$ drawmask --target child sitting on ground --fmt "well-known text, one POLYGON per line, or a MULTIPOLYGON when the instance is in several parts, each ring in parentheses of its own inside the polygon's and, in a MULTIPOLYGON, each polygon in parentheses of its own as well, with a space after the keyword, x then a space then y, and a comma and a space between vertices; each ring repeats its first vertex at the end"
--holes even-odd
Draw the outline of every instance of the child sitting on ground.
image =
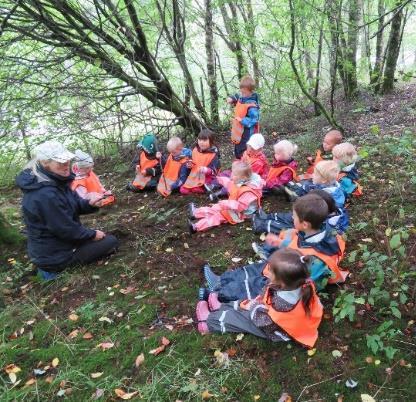
MULTIPOLYGON (((328 207, 326 202, 320 197, 314 194, 309 194, 298 199, 293 206, 294 229, 281 232, 279 236, 272 234, 267 235, 265 247, 257 246, 256 252, 260 252, 262 258, 266 258, 278 248, 288 248, 297 250, 304 255, 313 256, 310 268, 311 277, 318 289, 323 289, 327 283, 343 283, 348 275, 348 271, 340 269, 339 264, 343 256, 345 248, 345 243, 341 236, 334 234, 332 230, 327 231, 324 224, 328 214, 328 207)), ((207 282, 207 288, 200 288, 198 297, 202 300, 206 299, 210 292, 218 293, 219 300, 223 302, 245 299, 251 299, 256 297, 267 282, 265 274, 267 270, 267 262, 262 262, 245 266, 231 271, 226 271, 221 276, 214 273, 209 265, 205 265, 203 269, 205 278, 207 282)))
POLYGON ((196 308, 197 326, 199 333, 204 334, 214 332, 227 333, 227 332, 251 334, 274 342, 294 340, 302 345, 310 348, 314 346, 318 337, 318 329, 323 313, 323 307, 316 293, 313 282, 309 279, 308 264, 310 256, 303 256, 298 251, 286 249, 277 251, 271 256, 267 273, 268 283, 256 299, 230 303, 220 303, 216 293, 211 293, 207 301, 199 301, 196 308))
POLYGON ((362 188, 358 182, 359 174, 356 165, 358 158, 357 152, 354 146, 350 143, 342 143, 337 145, 333 149, 333 160, 338 163, 341 170, 338 176, 338 181, 346 197, 348 198, 352 196, 362 196, 362 188))
POLYGON ((209 207, 196 208, 192 202, 189 206, 189 211, 190 219, 198 219, 196 223, 188 222, 189 230, 191 234, 197 231, 202 231, 227 222, 231 224, 236 224, 242 222, 256 212, 260 206, 260 203, 264 182, 259 175, 252 173, 250 166, 243 162, 233 162, 231 179, 226 177, 219 177, 218 180, 227 190, 229 194, 228 200, 222 200, 215 204, 209 207))
POLYGON ((259 100, 258 95, 254 92, 255 88, 255 80, 249 75, 242 77, 240 84, 240 94, 236 94, 232 96, 227 97, 227 103, 235 106, 234 115, 232 122, 231 133, 231 140, 234 145, 235 143, 234 153, 236 159, 240 159, 246 149, 246 144, 252 135, 259 132, 259 100))
MULTIPOLYGON (((247 143, 247 148, 240 161, 247 163, 251 168, 253 173, 257 174, 264 179, 269 167, 267 159, 263 151, 265 141, 263 136, 260 133, 252 135, 247 143)), ((206 185, 205 187, 210 194, 209 199, 214 202, 218 201, 219 198, 228 196, 227 188, 222 187, 216 179, 211 185, 206 185)), ((217 177, 231 177, 231 170, 227 170, 220 173, 217 177)))
POLYGON ((337 180, 340 169, 337 163, 331 160, 332 161, 321 161, 316 165, 312 176, 312 180, 304 180, 298 183, 290 182, 283 188, 288 196, 289 201, 293 201, 298 197, 306 194, 315 189, 321 189, 329 193, 334 198, 337 208, 344 208, 345 196, 337 180))
POLYGON ((157 186, 157 190, 162 196, 166 197, 175 191, 179 191, 180 186, 185 182, 191 169, 187 166, 187 162, 192 158, 192 151, 189 149, 184 147, 182 140, 178 137, 172 137, 167 144, 167 149, 169 153, 168 157, 163 159, 162 162, 163 170, 157 186))
MULTIPOLYGON (((267 214, 261 208, 253 217, 253 229, 255 233, 272 233, 279 234, 282 230, 294 228, 293 216, 293 212, 280 212, 267 214)), ((332 229, 341 235, 346 231, 349 225, 349 216, 345 209, 341 208, 337 208, 334 200, 330 194, 323 190, 316 189, 309 192, 310 195, 314 194, 324 199, 328 207, 328 215, 326 222, 327 229, 332 229)))
POLYGON ((297 152, 298 146, 287 140, 282 140, 274 145, 274 161, 266 177, 266 191, 276 189, 280 186, 284 185, 293 180, 297 180, 296 170, 298 166, 297 162, 293 158, 294 154, 297 152))
POLYGON ((208 129, 202 129, 198 136, 196 145, 192 151, 192 160, 187 162, 188 166, 191 170, 187 179, 184 184, 180 188, 180 193, 185 195, 193 193, 197 193, 201 194, 206 192, 204 185, 210 183, 215 180, 215 177, 220 167, 219 152, 217 148, 214 144, 214 133, 208 129))
POLYGON ((89 200, 99 198, 103 198, 100 202, 100 206, 104 206, 114 204, 115 198, 111 191, 105 189, 97 176, 93 171, 94 164, 93 159, 90 155, 80 150, 75 151, 76 158, 72 168, 75 178, 71 184, 71 189, 77 192, 81 198, 89 200))
POLYGON ((138 150, 136 170, 136 175, 134 180, 126 186, 128 191, 137 192, 145 190, 151 190, 156 188, 161 172, 160 159, 161 155, 157 148, 157 142, 155 136, 151 133, 147 133, 138 144, 137 148, 138 150))
POLYGON ((321 161, 326 160, 332 160, 332 150, 334 146, 341 143, 343 138, 342 134, 339 130, 333 129, 328 131, 324 137, 322 145, 316 152, 315 157, 307 157, 308 164, 310 165, 307 170, 305 174, 300 176, 299 179, 302 180, 311 178, 314 171, 315 166, 321 161))

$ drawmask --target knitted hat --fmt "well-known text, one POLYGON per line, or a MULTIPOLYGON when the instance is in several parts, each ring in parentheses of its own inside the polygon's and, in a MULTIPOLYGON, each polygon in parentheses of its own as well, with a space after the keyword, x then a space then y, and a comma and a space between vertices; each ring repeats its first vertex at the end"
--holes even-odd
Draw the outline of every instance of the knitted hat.
POLYGON ((254 150, 258 150, 264 147, 265 143, 265 140, 262 134, 258 133, 252 135, 247 143, 247 145, 251 146, 254 150))
POLYGON ((94 162, 92 156, 80 150, 76 150, 75 153, 76 158, 75 159, 76 162, 78 167, 82 169, 84 168, 88 168, 94 165, 94 162))
POLYGON ((153 133, 149 132, 139 141, 138 146, 144 149, 146 153, 151 154, 152 154, 156 153, 157 149, 157 141, 155 136, 153 133))
POLYGON ((37 160, 52 160, 61 163, 67 162, 75 157, 73 153, 67 150, 64 145, 57 141, 51 140, 52 141, 47 141, 37 146, 34 150, 34 155, 37 160))

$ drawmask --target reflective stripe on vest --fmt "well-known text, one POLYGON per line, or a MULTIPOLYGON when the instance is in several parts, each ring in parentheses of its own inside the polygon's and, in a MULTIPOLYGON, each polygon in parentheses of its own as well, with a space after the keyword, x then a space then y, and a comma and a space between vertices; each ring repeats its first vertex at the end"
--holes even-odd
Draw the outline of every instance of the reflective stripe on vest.
POLYGON ((93 171, 91 171, 87 177, 79 179, 75 179, 71 184, 71 188, 72 190, 76 190, 76 188, 80 186, 85 187, 88 193, 92 192, 99 193, 103 193, 106 191, 105 190, 101 183, 99 179, 93 171))
POLYGON ((274 323, 275 323, 283 330, 295 340, 301 344, 310 348, 314 346, 318 337, 318 328, 322 318, 323 312, 323 307, 316 293, 314 285, 312 284, 313 290, 313 294, 309 304, 310 310, 310 315, 307 315, 302 301, 300 299, 292 310, 285 312, 280 312, 274 309, 269 290, 269 288, 266 289, 263 299, 263 303, 267 306, 268 309, 267 313, 274 323))
POLYGON ((316 164, 323 160, 324 160, 322 156, 321 150, 317 150, 315 158, 313 164, 307 168, 306 173, 311 174, 313 174, 316 164))
POLYGON ((349 270, 341 270, 339 267, 339 263, 342 259, 344 254, 345 248, 345 241, 340 235, 336 235, 337 240, 340 250, 340 254, 330 256, 318 251, 312 247, 304 248, 300 248, 298 245, 298 235, 296 230, 289 230, 292 239, 287 247, 292 249, 297 250, 303 255, 310 255, 316 257, 325 263, 335 276, 328 279, 328 283, 332 284, 335 283, 343 283, 349 274, 349 270))
POLYGON ((292 180, 297 181, 298 179, 296 172, 292 167, 288 166, 281 166, 279 167, 271 167, 268 173, 267 177, 266 182, 268 182, 273 179, 278 177, 286 170, 290 170, 292 173, 292 180))
MULTIPOLYGON (((260 209, 261 190, 255 190, 246 185, 240 186, 235 185, 232 181, 229 191, 229 200, 233 200, 237 201, 244 193, 252 193, 257 199, 257 204, 260 209)), ((233 224, 240 223, 244 221, 245 217, 244 213, 229 209, 221 210, 221 215, 226 219, 228 223, 233 224)))
POLYGON ((247 103, 249 104, 242 103, 238 100, 235 107, 234 114, 234 118, 232 119, 231 136, 231 141, 235 144, 239 144, 243 135, 244 127, 241 122, 236 119, 238 117, 242 119, 247 116, 248 109, 252 107, 258 107, 257 103, 247 103))
POLYGON ((190 173, 186 181, 183 186, 186 188, 194 188, 199 187, 205 184, 205 174, 198 171, 200 167, 208 167, 211 162, 215 158, 216 154, 215 152, 207 152, 203 153, 198 151, 197 147, 195 147, 192 152, 192 157, 193 165, 190 173))
POLYGON ((178 161, 174 160, 171 154, 170 154, 167 160, 161 176, 158 183, 157 190, 162 196, 166 197, 170 195, 172 191, 172 185, 177 181, 179 176, 180 170, 183 164, 189 160, 188 158, 183 158, 178 161))
POLYGON ((136 173, 136 177, 132 183, 133 186, 139 189, 144 189, 146 185, 152 178, 152 176, 147 176, 142 174, 141 171, 144 170, 154 168, 160 162, 156 159, 150 159, 144 154, 146 153, 142 151, 140 155, 140 160, 138 166, 140 166, 140 172, 136 173))

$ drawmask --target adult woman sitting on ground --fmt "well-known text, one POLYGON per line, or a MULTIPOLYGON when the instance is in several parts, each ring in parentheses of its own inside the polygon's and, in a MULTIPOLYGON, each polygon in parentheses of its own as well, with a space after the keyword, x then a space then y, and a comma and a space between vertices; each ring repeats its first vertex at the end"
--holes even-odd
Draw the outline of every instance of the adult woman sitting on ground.
POLYGON ((27 230, 28 242, 28 254, 43 279, 53 279, 58 273, 71 266, 87 264, 100 259, 116 250, 118 242, 114 236, 101 231, 87 228, 80 223, 79 215, 97 211, 101 201, 101 195, 89 200, 81 199, 77 193, 71 190, 70 185, 74 177, 70 164, 75 155, 67 150, 62 144, 56 141, 48 141, 35 147, 33 159, 17 177, 15 181, 23 192, 22 210, 27 230))

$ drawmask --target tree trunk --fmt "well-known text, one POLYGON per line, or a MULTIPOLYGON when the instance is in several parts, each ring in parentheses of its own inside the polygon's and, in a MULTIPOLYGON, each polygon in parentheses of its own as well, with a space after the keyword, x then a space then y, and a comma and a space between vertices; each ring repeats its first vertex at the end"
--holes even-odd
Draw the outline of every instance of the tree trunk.
MULTIPOLYGON (((387 45, 387 51, 385 64, 384 69, 384 73, 382 83, 382 87, 381 92, 384 94, 388 93, 392 91, 394 86, 394 77, 398 58, 400 49, 401 39, 401 27, 403 15, 403 10, 401 7, 392 19, 390 33, 387 45)), ((400 1, 396 3, 396 6, 399 6, 402 2, 400 1)))
POLYGON ((347 44, 346 61, 346 76, 347 88, 346 95, 349 100, 355 95, 357 88, 357 57, 358 35, 359 9, 359 4, 358 0, 349 0, 349 13, 348 36, 347 44))
POLYGON ((250 48, 250 54, 252 63, 253 71, 253 77, 256 83, 257 88, 259 86, 260 78, 260 70, 259 66, 257 53, 256 34, 255 29, 256 31, 256 23, 254 19, 254 15, 251 0, 247 0, 247 5, 248 33, 250 48))
MULTIPOLYGON (((322 19, 318 44, 318 49, 316 67, 315 79, 314 92, 314 98, 318 98, 319 93, 320 73, 320 69, 322 56, 323 40, 323 19, 322 19)), ((314 102, 314 112, 315 116, 320 116, 321 112, 316 104, 314 102)))
POLYGON ((378 14, 379 18, 378 22, 376 40, 375 64, 371 72, 370 81, 370 85, 373 86, 376 93, 379 92, 380 86, 380 78, 382 70, 383 56, 383 41, 384 27, 383 29, 384 21, 385 6, 384 4, 385 0, 378 0, 378 14))
POLYGON ((210 95, 211 123, 218 125, 219 120, 218 107, 218 100, 217 81, 216 68, 214 47, 213 28, 213 20, 212 11, 211 0, 205 0, 205 39, 205 44, 207 59, 207 78, 210 95))

